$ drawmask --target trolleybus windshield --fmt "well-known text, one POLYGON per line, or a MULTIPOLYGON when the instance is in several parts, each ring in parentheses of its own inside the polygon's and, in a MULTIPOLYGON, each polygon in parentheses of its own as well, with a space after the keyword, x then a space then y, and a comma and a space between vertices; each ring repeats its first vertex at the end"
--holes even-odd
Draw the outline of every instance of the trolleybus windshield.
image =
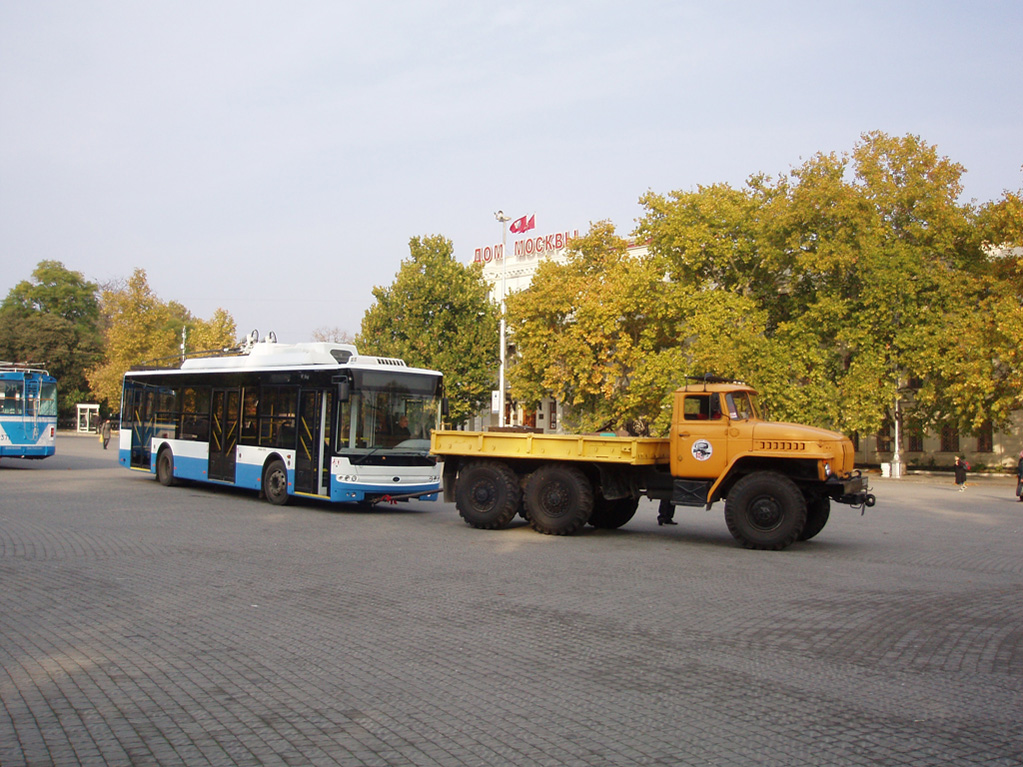
POLYGON ((353 384, 350 397, 339 409, 339 427, 337 432, 337 453, 353 455, 391 451, 427 453, 430 446, 430 434, 438 426, 440 414, 440 377, 430 377, 399 372, 352 370, 353 384))

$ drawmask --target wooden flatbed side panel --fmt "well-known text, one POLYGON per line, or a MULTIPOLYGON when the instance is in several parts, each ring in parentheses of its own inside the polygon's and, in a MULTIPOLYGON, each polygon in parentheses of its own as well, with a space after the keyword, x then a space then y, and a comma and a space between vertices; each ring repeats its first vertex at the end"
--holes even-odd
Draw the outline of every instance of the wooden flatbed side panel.
POLYGON ((434 431, 431 438, 431 452, 437 455, 449 455, 506 458, 533 458, 553 460, 610 462, 634 465, 651 465, 667 463, 671 457, 668 439, 602 436, 488 432, 434 431))

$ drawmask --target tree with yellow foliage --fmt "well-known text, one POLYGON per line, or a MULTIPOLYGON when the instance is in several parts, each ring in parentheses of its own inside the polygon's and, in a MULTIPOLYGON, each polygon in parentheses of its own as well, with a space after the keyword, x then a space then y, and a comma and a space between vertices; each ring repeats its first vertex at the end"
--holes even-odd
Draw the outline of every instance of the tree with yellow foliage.
POLYGON ((209 321, 195 318, 180 304, 162 302, 151 289, 144 269, 137 269, 124 285, 109 286, 101 291, 100 301, 105 337, 105 352, 102 362, 87 372, 90 388, 99 401, 105 401, 111 410, 119 410, 123 374, 133 366, 149 362, 172 365, 180 356, 181 328, 185 327, 193 349, 204 350, 228 348, 236 344, 235 322, 225 310, 219 308, 209 321))

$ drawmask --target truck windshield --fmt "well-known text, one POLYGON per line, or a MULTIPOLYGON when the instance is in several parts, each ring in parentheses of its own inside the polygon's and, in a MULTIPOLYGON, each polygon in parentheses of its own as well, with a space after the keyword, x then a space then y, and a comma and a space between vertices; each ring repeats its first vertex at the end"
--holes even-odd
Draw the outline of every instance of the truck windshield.
POLYGON ((754 403, 754 399, 749 392, 734 392, 726 394, 726 402, 730 418, 737 420, 749 420, 757 417, 757 410, 754 403))

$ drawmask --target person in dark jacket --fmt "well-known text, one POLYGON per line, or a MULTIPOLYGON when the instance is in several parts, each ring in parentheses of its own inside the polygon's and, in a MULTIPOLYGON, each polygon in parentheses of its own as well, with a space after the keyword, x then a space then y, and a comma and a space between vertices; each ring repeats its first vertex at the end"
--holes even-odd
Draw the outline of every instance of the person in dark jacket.
POLYGON ((1021 450, 1016 470, 1017 480, 1016 494, 1019 502, 1023 502, 1023 452, 1021 450))
POLYGON ((955 467, 954 471, 955 477, 955 484, 959 487, 959 491, 962 492, 966 489, 966 484, 967 470, 969 469, 969 465, 964 458, 957 456, 955 460, 955 467))

